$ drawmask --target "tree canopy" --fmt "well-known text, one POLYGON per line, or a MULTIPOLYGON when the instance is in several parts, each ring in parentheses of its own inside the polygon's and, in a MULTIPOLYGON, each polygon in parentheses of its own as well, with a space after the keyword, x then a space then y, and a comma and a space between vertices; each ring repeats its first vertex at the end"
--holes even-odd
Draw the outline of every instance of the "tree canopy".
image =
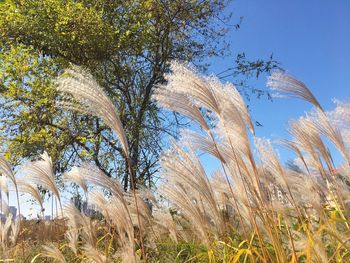
POLYGON ((7 0, 0 4, 0 60, 1 124, 2 147, 14 164, 18 163, 24 159, 29 159, 46 149, 55 161, 55 166, 58 172, 64 172, 71 164, 85 160, 92 161, 109 176, 119 177, 123 180, 125 189, 129 187, 128 173, 119 143, 109 128, 96 118, 82 114, 62 110, 59 104, 60 97, 55 88, 55 79, 68 67, 72 64, 78 65, 90 71, 118 108, 121 120, 125 128, 137 179, 140 184, 151 183, 152 175, 158 170, 157 162, 162 144, 162 136, 166 133, 173 132, 177 118, 170 118, 160 111, 151 99, 154 87, 163 81, 163 75, 168 69, 168 62, 173 59, 195 61, 214 55, 220 55, 224 50, 224 45, 220 38, 226 33, 221 14, 227 2, 220 0, 211 1, 181 0, 170 1, 166 0, 117 1, 105 0, 45 0, 41 1, 27 0, 7 0))

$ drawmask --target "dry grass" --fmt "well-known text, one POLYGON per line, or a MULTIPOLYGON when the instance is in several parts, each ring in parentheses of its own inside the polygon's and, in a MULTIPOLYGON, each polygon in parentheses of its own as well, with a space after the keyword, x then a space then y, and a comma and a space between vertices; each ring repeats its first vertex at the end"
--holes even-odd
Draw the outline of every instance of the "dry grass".
MULTIPOLYGON (((234 86, 220 83, 217 79, 199 76, 193 69, 179 63, 174 62, 167 78, 167 85, 159 86, 154 97, 162 107, 184 114, 202 128, 183 132, 180 142, 173 142, 169 150, 161 156, 162 183, 154 193, 141 188, 126 194, 117 181, 107 177, 95 167, 87 164, 74 168, 64 177, 80 186, 86 195, 86 199, 100 211, 99 217, 91 217, 79 211, 71 203, 64 206, 62 219, 48 224, 44 222, 24 222, 19 233, 15 224, 10 221, 1 225, 2 235, 2 258, 21 262, 52 260, 60 262, 282 262, 350 262, 349 202, 350 198, 349 135, 350 106, 341 102, 333 112, 325 112, 305 84, 281 73, 274 74, 269 81, 273 88, 309 101, 316 107, 314 111, 298 120, 291 121, 289 130, 294 139, 281 140, 281 144, 295 153, 296 158, 293 165, 286 166, 282 164, 270 141, 255 136, 252 122, 243 100, 234 86), (219 164, 215 173, 208 176, 199 156, 203 152, 214 156, 219 164), (327 147, 331 143, 344 159, 339 166, 335 167, 331 153, 327 147), (210 112, 210 126, 203 112, 210 112), (112 195, 103 195, 106 190, 112 195)), ((70 75, 60 80, 60 89, 71 94, 86 107, 85 111, 98 116, 115 130, 127 155, 128 147, 114 107, 90 76, 77 69, 69 71, 70 75), (73 89, 69 85, 80 86, 73 89)), ((44 186, 60 200, 60 195, 52 179, 48 156, 43 156, 43 160, 29 164, 28 187, 19 182, 19 190, 31 194, 41 204, 33 183, 44 186)), ((11 171, 6 162, 1 168, 13 183, 11 171)))

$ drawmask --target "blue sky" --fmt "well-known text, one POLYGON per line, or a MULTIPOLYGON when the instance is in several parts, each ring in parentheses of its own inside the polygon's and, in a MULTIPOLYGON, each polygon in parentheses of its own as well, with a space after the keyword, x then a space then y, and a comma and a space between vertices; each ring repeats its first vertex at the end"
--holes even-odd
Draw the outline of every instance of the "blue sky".
MULTIPOLYGON (((245 52, 248 58, 252 60, 261 58, 266 59, 273 53, 275 60, 279 61, 285 70, 305 83, 314 94, 325 109, 330 110, 334 107, 333 98, 341 100, 350 101, 350 89, 349 85, 350 69, 350 0, 344 0, 329 1, 323 0, 295 0, 291 1, 281 0, 236 0, 229 4, 228 11, 233 13, 233 21, 238 21, 240 16, 244 17, 239 31, 231 30, 227 36, 227 40, 231 45, 230 49, 231 55, 224 58, 215 59, 209 72, 217 73, 233 66, 233 59, 239 52, 245 52)), ((286 130, 289 118, 297 118, 312 109, 311 105, 303 101, 295 99, 274 99, 273 103, 265 99, 253 99, 249 102, 252 118, 262 123, 264 127, 257 127, 257 136, 275 139, 288 137, 286 130)), ((266 77, 262 77, 257 83, 257 88, 265 88, 266 77)), ((285 160, 293 156, 282 150, 281 154, 285 160)))
MULTIPOLYGON (((222 59, 209 60, 213 64, 208 72, 217 73, 233 66, 233 60, 237 53, 245 52, 249 59, 268 58, 272 52, 275 59, 279 61, 284 69, 304 82, 313 92, 323 107, 328 111, 334 107, 333 98, 350 101, 350 89, 349 85, 350 69, 350 0, 307 0, 236 0, 229 5, 228 11, 233 12, 233 21, 238 21, 240 16, 244 16, 240 31, 230 31, 226 40, 231 44, 230 55, 222 59)), ((257 127, 257 136, 275 139, 288 136, 286 132, 288 118, 297 118, 313 108, 308 103, 294 99, 276 99, 272 102, 265 99, 252 99, 250 103, 252 118, 262 123, 264 127, 257 127)), ((216 163, 210 158, 205 158, 205 165, 209 170, 214 169, 216 163)), ((285 160, 294 156, 279 150, 283 160, 285 160)), ((264 76, 257 84, 260 89, 265 86, 266 78, 264 76)), ((29 206, 23 206, 24 214, 29 215, 29 206)), ((47 215, 51 212, 51 205, 47 204, 47 215)))

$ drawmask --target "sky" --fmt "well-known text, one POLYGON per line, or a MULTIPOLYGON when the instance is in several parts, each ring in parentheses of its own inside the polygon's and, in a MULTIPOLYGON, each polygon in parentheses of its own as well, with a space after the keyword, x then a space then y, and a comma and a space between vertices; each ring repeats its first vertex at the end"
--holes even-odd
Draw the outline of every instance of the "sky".
MULTIPOLYGON (((260 58, 267 59, 273 52, 275 60, 279 61, 285 70, 305 83, 314 94, 325 109, 330 110, 334 107, 333 98, 350 102, 350 89, 349 85, 350 69, 350 0, 295 0, 291 1, 283 0, 235 0, 228 7, 226 12, 233 12, 233 21, 238 21, 241 16, 243 17, 241 28, 237 31, 233 29, 228 34, 226 39, 230 44, 230 56, 218 59, 209 59, 212 65, 207 72, 215 74, 233 66, 233 61, 237 53, 244 52, 251 61, 260 58)), ((288 120, 292 118, 297 118, 313 108, 304 101, 293 99, 276 99, 272 102, 265 99, 252 99, 249 103, 253 119, 258 121, 264 125, 256 129, 257 136, 268 138, 273 140, 288 137, 286 131, 288 120)), ((210 170, 215 170, 216 164, 212 158, 205 158, 205 166, 210 170)), ((285 161, 293 156, 281 149, 277 149, 285 161)), ((257 82, 257 88, 265 87, 266 75, 257 82)), ((22 210, 25 215, 30 214, 29 205, 24 205, 22 210)), ((47 214, 49 214, 51 205, 47 204, 47 214)), ((34 216, 39 209, 35 209, 34 216)), ((23 197, 22 202, 27 198, 23 197)))
MULTIPOLYGON (((233 13, 232 21, 239 21, 239 17, 243 17, 242 23, 239 30, 232 29, 225 38, 230 44, 230 55, 222 58, 212 60, 212 66, 208 71, 215 74, 233 66, 233 60, 238 53, 245 52, 247 58, 252 60, 261 59, 268 59, 272 53, 275 60, 281 63, 282 68, 305 83, 316 97, 325 110, 332 110, 335 106, 333 99, 350 102, 350 89, 349 85, 350 69, 350 0, 342 0, 329 1, 323 0, 295 0, 291 1, 283 0, 235 0, 228 6, 227 11, 233 13)), ((272 103, 266 99, 257 99, 253 96, 249 104, 252 118, 262 123, 264 127, 256 127, 256 136, 277 140, 281 138, 290 138, 286 130, 288 126, 288 120, 297 118, 312 110, 312 106, 304 101, 296 99, 275 98, 272 103)), ((267 76, 263 76, 256 84, 258 88, 266 88, 267 76)), ((294 156, 277 147, 284 161, 294 156)), ((207 163, 208 168, 212 165, 207 163)), ((338 154, 334 153, 336 159, 338 154)))

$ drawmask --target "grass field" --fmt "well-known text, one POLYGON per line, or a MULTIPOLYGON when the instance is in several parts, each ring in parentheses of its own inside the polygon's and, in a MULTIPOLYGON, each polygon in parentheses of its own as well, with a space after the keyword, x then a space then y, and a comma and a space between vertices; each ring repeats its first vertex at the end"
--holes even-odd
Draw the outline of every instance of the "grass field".
MULTIPOLYGON (((100 170, 88 163, 83 164, 64 175, 64 180, 77 184, 85 194, 87 201, 99 211, 93 217, 81 212, 71 204, 62 204, 59 190, 55 181, 50 157, 45 152, 39 160, 27 164, 24 169, 25 178, 18 179, 4 157, 1 158, 1 171, 15 191, 29 193, 40 205, 44 204, 36 186, 44 187, 55 196, 60 204, 59 219, 51 221, 12 221, 10 217, 1 226, 1 256, 4 262, 282 262, 350 262, 349 200, 350 196, 350 104, 339 103, 333 111, 325 112, 314 96, 303 83, 281 72, 273 73, 268 84, 272 89, 286 95, 303 99, 314 105, 314 110, 301 118, 290 122, 289 132, 294 139, 277 142, 296 154, 293 164, 282 164, 270 141, 254 136, 254 128, 248 110, 238 91, 231 84, 223 84, 215 78, 202 76, 186 65, 172 62, 172 72, 167 75, 167 84, 158 87, 154 97, 161 107, 185 115, 200 127, 183 131, 181 140, 174 142, 161 158, 162 180, 157 189, 147 189, 135 186, 136 182, 132 182, 131 191, 125 192, 118 181, 108 177, 100 170), (219 164, 215 173, 207 174, 199 156, 204 152, 217 158, 219 164), (328 144, 340 153, 342 159, 335 165, 328 144)), ((102 119, 117 135, 126 157, 129 156, 127 142, 116 109, 91 76, 77 68, 72 68, 58 82, 58 90, 80 102, 79 109, 102 119)), ((70 109, 76 108, 71 100, 64 105, 70 109)), ((132 166, 129 162, 129 172, 133 175, 132 166)))

